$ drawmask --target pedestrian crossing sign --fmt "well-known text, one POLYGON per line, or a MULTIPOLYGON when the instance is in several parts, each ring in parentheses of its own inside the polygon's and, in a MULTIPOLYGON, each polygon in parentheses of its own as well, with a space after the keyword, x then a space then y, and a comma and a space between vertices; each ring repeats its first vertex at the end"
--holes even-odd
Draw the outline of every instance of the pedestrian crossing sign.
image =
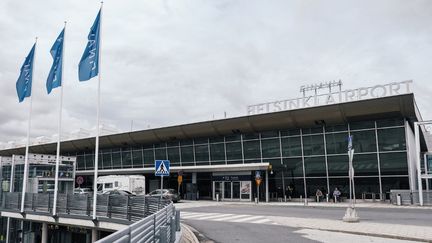
POLYGON ((170 172, 170 161, 168 160, 155 160, 155 176, 169 176, 170 172))

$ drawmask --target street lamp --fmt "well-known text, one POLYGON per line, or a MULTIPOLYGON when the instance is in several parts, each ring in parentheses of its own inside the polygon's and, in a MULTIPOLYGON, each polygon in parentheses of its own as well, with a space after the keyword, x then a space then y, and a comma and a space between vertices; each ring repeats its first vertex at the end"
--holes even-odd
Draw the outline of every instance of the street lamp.
POLYGON ((352 162, 353 160, 354 150, 352 146, 352 136, 351 134, 348 138, 348 147, 349 167, 349 181, 350 203, 343 218, 344 223, 345 222, 359 222, 359 218, 356 211, 355 206, 355 196, 354 175, 354 171, 352 162), (354 202, 352 198, 354 194, 354 202))

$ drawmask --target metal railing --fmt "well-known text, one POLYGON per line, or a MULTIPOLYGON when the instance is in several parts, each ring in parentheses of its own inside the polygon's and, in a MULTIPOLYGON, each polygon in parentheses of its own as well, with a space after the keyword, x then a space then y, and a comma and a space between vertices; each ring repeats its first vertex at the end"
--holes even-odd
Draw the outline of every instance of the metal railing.
MULTIPOLYGON (((97 217, 118 219, 135 222, 155 213, 160 209, 170 204, 170 200, 162 199, 158 197, 140 196, 112 195, 97 195, 97 205, 96 207, 97 217)), ((57 212, 58 216, 79 216, 92 217, 93 194, 58 194, 57 212)), ((26 193, 24 211, 28 213, 35 212, 48 215, 52 213, 54 195, 50 193, 26 193)), ((21 204, 21 192, 3 193, 1 208, 4 210, 15 211, 19 212, 21 204)))
POLYGON ((180 231, 180 212, 175 210, 175 208, 172 203, 155 213, 141 220, 130 225, 126 228, 118 231, 96 242, 97 243, 109 243, 113 242, 120 243, 151 242, 166 243, 171 243, 176 241, 176 232, 180 231))
MULTIPOLYGON (((397 204, 404 205, 418 205, 420 204, 419 199, 419 192, 417 191, 403 190, 391 190, 390 193, 390 201, 392 204, 399 205, 397 204)), ((426 205, 432 205, 432 191, 423 191, 423 204, 426 205)))

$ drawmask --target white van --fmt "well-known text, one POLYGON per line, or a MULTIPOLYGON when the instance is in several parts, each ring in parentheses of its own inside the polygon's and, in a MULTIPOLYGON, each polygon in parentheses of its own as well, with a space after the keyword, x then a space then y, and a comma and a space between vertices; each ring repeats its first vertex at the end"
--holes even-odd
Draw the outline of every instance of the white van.
POLYGON ((109 175, 107 176, 102 176, 98 177, 97 182, 98 192, 104 193, 104 192, 112 190, 122 190, 130 192, 137 195, 145 195, 145 176, 141 175, 109 175))

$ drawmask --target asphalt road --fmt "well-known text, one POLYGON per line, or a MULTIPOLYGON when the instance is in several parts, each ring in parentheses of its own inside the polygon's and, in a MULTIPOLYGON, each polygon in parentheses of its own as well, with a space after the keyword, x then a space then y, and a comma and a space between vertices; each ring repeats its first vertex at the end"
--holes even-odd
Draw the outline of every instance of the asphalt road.
POLYGON ((197 236, 201 242, 206 243, 210 242, 223 243, 234 243, 245 242, 252 243, 257 242, 261 243, 270 242, 287 242, 304 243, 319 242, 302 237, 302 235, 294 232, 299 229, 284 226, 262 225, 256 225, 244 223, 232 223, 208 221, 190 220, 186 220, 188 225, 198 230, 204 237, 197 236))
MULTIPOLYGON (((243 205, 226 205, 221 206, 201 207, 184 209, 184 211, 193 212, 207 212, 224 213, 275 216, 296 217, 333 219, 337 220, 343 218, 346 208, 319 207, 281 206, 265 206, 243 205)), ((357 212, 361 220, 362 221, 392 224, 399 224, 425 226, 432 226, 432 210, 422 209, 407 209, 402 208, 398 209, 392 208, 357 208, 357 212)))
MULTIPOLYGON (((257 221, 261 220, 260 216, 274 216, 297 217, 311 218, 342 219, 346 208, 321 207, 277 206, 234 205, 211 206, 198 207, 181 209, 184 213, 183 221, 194 228, 203 235, 201 242, 283 242, 325 242, 320 239, 308 237, 299 232, 301 229, 277 225, 273 225, 271 223, 253 223, 240 220, 237 222, 224 221, 223 215, 249 215, 256 218, 249 221, 257 221), (206 216, 210 220, 205 220, 206 216)), ((432 226, 432 210, 418 209, 414 209, 374 208, 359 208, 358 213, 362 221, 391 224, 417 225, 426 226, 432 226)), ((347 234, 344 241, 354 240, 356 242, 391 242, 391 239, 347 234)), ((324 233, 323 231, 317 233, 322 235, 330 242, 338 242, 338 233, 330 232, 324 233)))

